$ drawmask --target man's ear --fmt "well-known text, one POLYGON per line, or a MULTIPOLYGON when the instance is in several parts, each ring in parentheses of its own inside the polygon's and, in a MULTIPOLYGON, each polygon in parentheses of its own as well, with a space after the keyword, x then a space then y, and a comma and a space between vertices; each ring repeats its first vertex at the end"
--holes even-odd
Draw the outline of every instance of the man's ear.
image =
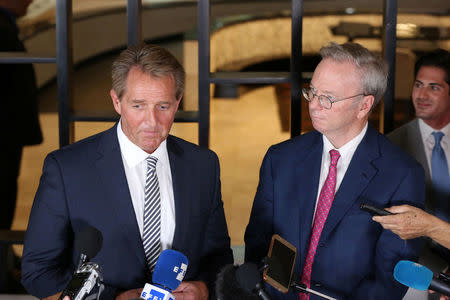
POLYGON ((110 95, 115 109, 118 114, 121 115, 121 103, 119 98, 114 90, 115 89, 111 89, 110 91, 110 95))
POLYGON ((357 117, 360 119, 365 117, 369 114, 371 109, 374 102, 374 96, 372 95, 366 95, 368 96, 364 96, 364 98, 360 102, 359 111, 357 117))

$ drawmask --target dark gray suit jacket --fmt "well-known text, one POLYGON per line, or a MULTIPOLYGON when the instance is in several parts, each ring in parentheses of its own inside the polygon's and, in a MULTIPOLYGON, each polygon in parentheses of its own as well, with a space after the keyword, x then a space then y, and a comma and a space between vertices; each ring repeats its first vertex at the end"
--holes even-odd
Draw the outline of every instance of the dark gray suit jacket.
MULTIPOLYGON (((431 182, 431 175, 426 156, 424 145, 419 126, 419 120, 416 118, 393 131, 386 136, 395 144, 411 155, 413 157, 421 164, 425 171, 426 187, 426 200, 425 205, 428 212, 433 213, 435 207, 432 187, 431 182)), ((441 271, 448 264, 433 252, 431 247, 432 243, 431 240, 425 243, 420 258, 420 263, 430 268, 436 272, 441 271)))

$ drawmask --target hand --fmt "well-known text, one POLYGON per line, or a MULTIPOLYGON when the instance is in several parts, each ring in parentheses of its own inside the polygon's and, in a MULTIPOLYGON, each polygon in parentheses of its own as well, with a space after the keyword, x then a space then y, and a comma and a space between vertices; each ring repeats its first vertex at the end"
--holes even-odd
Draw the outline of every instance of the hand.
MULTIPOLYGON (((115 298, 117 300, 123 300, 136 299, 140 298, 143 288, 138 288, 140 289, 136 289, 124 291, 117 294, 115 298)), ((66 300, 65 298, 64 300, 66 300)))
POLYGON ((207 300, 209 297, 209 293, 208 289, 206 285, 203 281, 189 281, 187 282, 182 282, 177 289, 173 291, 173 295, 174 295, 176 300, 207 300))
POLYGON ((402 205, 400 206, 395 206, 385 209, 391 212, 396 214, 395 215, 381 216, 373 216, 373 220, 380 223, 384 228, 390 230, 404 240, 415 238, 422 236, 427 236, 433 225, 433 218, 435 217, 418 208, 407 205, 402 205))
MULTIPOLYGON (((441 295, 439 299, 440 300, 450 300, 450 297, 449 296, 441 295)), ((430 295, 431 294, 434 294, 435 292, 436 291, 429 290, 430 295)))

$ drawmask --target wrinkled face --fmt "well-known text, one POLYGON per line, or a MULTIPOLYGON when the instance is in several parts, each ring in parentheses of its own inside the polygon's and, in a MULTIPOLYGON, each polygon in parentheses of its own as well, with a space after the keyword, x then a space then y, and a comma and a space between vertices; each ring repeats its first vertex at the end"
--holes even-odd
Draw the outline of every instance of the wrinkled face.
POLYGON ((21 17, 25 15, 27 11, 28 6, 30 5, 33 0, 0 0, 0 4, 17 17, 21 17))
MULTIPOLYGON (((364 98, 372 96, 361 96, 363 95, 333 103, 331 109, 326 109, 322 107, 316 97, 309 102, 309 112, 314 128, 329 138, 352 136, 358 133, 360 129, 362 122, 366 123, 363 118, 367 116, 362 113, 361 106, 364 98)), ((321 61, 315 70, 311 82, 311 87, 317 95, 326 95, 336 99, 341 99, 362 93, 360 75, 355 65, 349 62, 336 62, 329 58, 326 58, 321 61)))
POLYGON ((425 122, 444 123, 444 124, 450 120, 450 105, 449 86, 445 81, 445 71, 441 68, 430 66, 422 66, 419 70, 416 77, 412 93, 412 98, 417 117, 422 118, 425 122))
POLYGON ((155 78, 142 72, 138 67, 133 67, 128 74, 125 92, 120 100, 113 89, 110 92, 115 109, 121 116, 121 123, 122 129, 126 136, 136 145, 148 153, 153 153, 158 147, 167 137, 170 131, 177 110, 181 99, 176 99, 175 92, 175 80, 171 77, 155 78))

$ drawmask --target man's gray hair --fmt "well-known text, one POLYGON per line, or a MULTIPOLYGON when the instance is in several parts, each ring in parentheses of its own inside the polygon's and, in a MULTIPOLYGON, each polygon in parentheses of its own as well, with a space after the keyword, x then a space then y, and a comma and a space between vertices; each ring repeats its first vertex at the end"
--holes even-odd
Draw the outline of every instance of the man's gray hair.
POLYGON ((120 56, 113 62, 112 69, 112 87, 120 100, 121 100, 125 92, 127 78, 130 70, 134 67, 138 67, 142 72, 155 78, 173 77, 175 84, 175 93, 177 100, 183 95, 185 84, 185 72, 182 66, 174 56, 167 50, 159 46, 146 44, 136 46, 132 46, 121 52, 120 56))
POLYGON ((338 44, 332 41, 329 45, 325 46, 320 49, 320 54, 323 59, 329 58, 338 62, 351 62, 355 64, 360 71, 362 91, 365 95, 374 95, 374 102, 371 109, 372 111, 380 101, 386 90, 388 71, 388 64, 381 58, 372 53, 366 48, 356 43, 352 43, 348 42, 343 44, 338 44))

